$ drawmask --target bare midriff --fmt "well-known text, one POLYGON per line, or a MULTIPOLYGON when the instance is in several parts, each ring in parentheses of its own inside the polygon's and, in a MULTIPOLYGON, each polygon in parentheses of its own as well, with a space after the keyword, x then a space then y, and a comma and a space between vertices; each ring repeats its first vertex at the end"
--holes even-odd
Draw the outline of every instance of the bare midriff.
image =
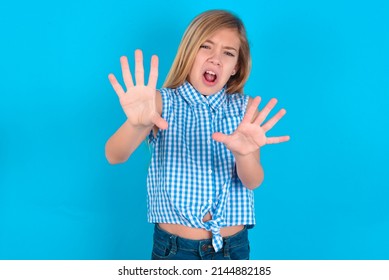
MULTIPOLYGON (((172 234, 188 239, 196 240, 209 239, 213 237, 211 232, 201 228, 194 228, 178 224, 159 223, 159 227, 164 230, 172 234)), ((220 229, 220 233, 222 237, 232 236, 243 229, 245 227, 242 225, 224 227, 220 229)), ((211 215, 208 213, 203 220, 205 222, 211 220, 211 215)))

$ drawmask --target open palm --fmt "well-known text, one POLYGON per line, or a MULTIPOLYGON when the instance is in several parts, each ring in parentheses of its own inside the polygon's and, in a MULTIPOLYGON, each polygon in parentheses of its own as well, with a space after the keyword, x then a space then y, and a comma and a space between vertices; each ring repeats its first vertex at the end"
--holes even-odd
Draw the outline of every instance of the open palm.
POLYGON ((260 97, 255 97, 248 107, 245 115, 238 127, 232 134, 228 135, 218 132, 214 133, 212 136, 214 140, 225 144, 228 149, 235 154, 242 155, 247 155, 254 152, 264 145, 284 142, 289 140, 289 136, 271 137, 267 137, 266 134, 286 113, 285 109, 281 109, 278 113, 265 123, 261 125, 264 121, 277 102, 274 98, 270 100, 266 106, 257 114, 257 109, 261 100, 260 97))
POLYGON ((121 106, 127 117, 129 122, 135 126, 151 126, 155 125, 162 129, 167 129, 167 123, 156 110, 156 88, 158 76, 158 57, 154 55, 151 60, 151 64, 148 84, 144 85, 144 78, 143 55, 140 50, 136 50, 135 55, 135 74, 136 86, 134 84, 130 70, 127 57, 123 56, 120 59, 123 78, 127 91, 126 93, 113 74, 109 74, 109 79, 120 100, 121 106))

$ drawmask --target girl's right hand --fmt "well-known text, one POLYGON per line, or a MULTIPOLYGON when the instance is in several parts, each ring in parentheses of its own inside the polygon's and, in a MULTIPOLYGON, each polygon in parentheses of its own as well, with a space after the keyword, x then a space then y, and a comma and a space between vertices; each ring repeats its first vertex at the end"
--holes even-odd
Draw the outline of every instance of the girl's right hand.
POLYGON ((156 102, 156 90, 158 75, 158 57, 154 54, 151 59, 151 64, 149 78, 147 86, 144 83, 143 55, 141 50, 135 50, 135 77, 136 85, 134 85, 127 58, 125 55, 120 58, 123 78, 127 91, 125 92, 113 74, 109 74, 108 78, 119 98, 123 110, 126 115, 128 120, 133 126, 142 127, 151 127, 154 125, 161 129, 165 129, 169 126, 157 111, 156 102))

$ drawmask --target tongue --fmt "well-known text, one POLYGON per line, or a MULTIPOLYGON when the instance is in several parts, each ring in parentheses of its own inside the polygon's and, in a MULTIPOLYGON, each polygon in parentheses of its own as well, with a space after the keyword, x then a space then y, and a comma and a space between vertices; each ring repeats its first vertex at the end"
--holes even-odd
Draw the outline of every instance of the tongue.
POLYGON ((205 79, 209 82, 214 82, 216 79, 216 75, 208 74, 210 73, 205 73, 204 75, 205 79))

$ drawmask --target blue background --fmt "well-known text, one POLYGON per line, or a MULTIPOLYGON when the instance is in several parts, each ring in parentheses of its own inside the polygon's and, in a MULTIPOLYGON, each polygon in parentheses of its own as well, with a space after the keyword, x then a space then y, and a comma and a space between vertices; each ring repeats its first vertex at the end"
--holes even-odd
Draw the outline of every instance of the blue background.
POLYGON ((389 101, 389 6, 387 1, 323 1, 242 1, 144 1, 69 1, 56 2, 39 0, 0 4, 1 47, 0 61, 0 259, 150 259, 153 226, 146 222, 146 177, 150 154, 146 144, 142 144, 127 163, 114 166, 108 164, 104 155, 104 143, 125 119, 116 95, 106 77, 111 71, 120 77, 119 56, 128 55, 132 66, 135 48, 144 49, 147 72, 150 56, 155 53, 160 56, 160 77, 157 85, 161 86, 175 55, 182 34, 193 17, 205 10, 216 8, 232 10, 242 18, 246 25, 252 49, 253 69, 245 90, 251 96, 260 95, 266 101, 273 97, 280 99, 277 108, 285 107, 289 113, 272 131, 271 135, 290 134, 290 143, 263 147, 261 159, 265 170, 265 182, 255 191, 257 224, 250 232, 252 259, 389 259, 388 121, 387 112, 389 101))

